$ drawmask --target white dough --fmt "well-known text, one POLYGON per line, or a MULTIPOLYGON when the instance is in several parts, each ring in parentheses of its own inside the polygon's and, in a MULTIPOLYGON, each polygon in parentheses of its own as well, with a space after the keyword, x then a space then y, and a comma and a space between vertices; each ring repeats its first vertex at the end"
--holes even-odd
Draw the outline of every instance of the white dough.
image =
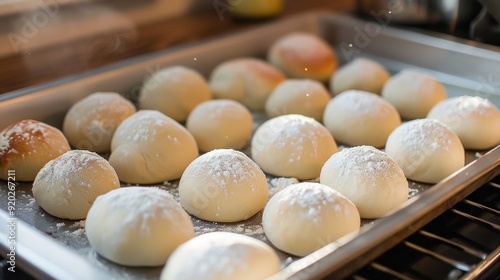
POLYGON ((192 111, 187 120, 186 127, 196 139, 199 149, 204 152, 216 149, 226 148, 231 149, 240 149, 246 145, 250 139, 253 129, 253 123, 252 116, 246 107, 235 101, 231 100, 224 100, 212 100, 201 103, 192 111))
POLYGON ((200 103, 211 99, 212 95, 207 82, 203 76, 194 70, 183 66, 173 66, 161 70, 152 75, 144 84, 141 90, 139 98, 139 109, 146 109, 157 110, 179 122, 184 122, 187 118, 190 112, 200 103))
POLYGON ((305 79, 288 79, 277 86, 271 94, 266 103, 266 112, 269 117, 275 117, 287 114, 300 114, 306 116, 311 117, 320 122, 322 121, 324 109, 330 98, 328 91, 321 83, 313 80, 305 79))
POLYGON ((388 80, 384 86, 382 92, 382 97, 395 106, 402 118, 407 119, 425 118, 432 107, 447 97, 446 91, 442 84, 429 75, 411 70, 403 70, 388 80))
POLYGON ((327 161, 321 171, 320 182, 322 184, 328 185, 342 194, 355 204, 362 218, 370 219, 379 218, 388 214, 397 209, 407 200, 409 188, 408 183, 402 169, 385 153, 370 146, 357 146, 359 147, 346 148, 335 154, 327 161))
POLYGON ((252 157, 259 166, 266 172, 273 175, 281 177, 294 177, 300 179, 313 179, 319 176, 322 166, 330 156, 338 150, 335 140, 326 128, 314 119, 300 115, 294 114, 290 114, 273 118, 263 123, 256 131, 252 139, 251 148, 252 157))
POLYGON ((179 195, 182 206, 191 214, 201 219, 217 222, 234 222, 246 220, 265 207, 269 193, 267 182, 265 175, 251 159, 241 152, 229 149, 220 149, 211 151, 199 157, 188 166, 182 176, 179 185, 179 195))
POLYGON ((47 212, 53 216, 64 219, 84 219, 95 200, 98 196, 120 187, 119 179, 116 173, 109 163, 103 158, 95 153, 83 150, 73 150, 67 152, 53 160, 49 161, 40 171, 34 180, 32 192, 37 204, 47 212))
POLYGON ((389 137, 385 149, 386 153, 399 165, 408 179, 420 182, 429 183, 436 183, 463 167, 465 162, 465 154, 464 149, 457 135, 448 127, 437 120, 431 119, 418 119, 403 124, 394 130, 389 137))
POLYGON ((330 80, 330 88, 332 93, 336 95, 347 90, 360 90, 381 95, 380 94, 385 83, 390 77, 390 73, 380 64, 367 58, 357 58, 338 69, 332 76, 330 80))
POLYGON ((337 67, 338 63, 337 56, 329 44, 317 35, 303 32, 295 32, 285 35, 274 42, 269 49, 267 56, 269 62, 282 71, 288 78, 311 79, 323 82, 329 81, 328 80, 337 67))
POLYGON ((109 152, 111 148, 111 142, 113 134, 120 123, 125 119, 136 112, 134 105, 119 94, 110 92, 98 92, 90 95, 74 104, 66 114, 63 125, 63 131, 71 145, 76 148, 88 150, 96 152, 109 152))
POLYGON ((149 110, 142 110, 123 121, 117 129, 112 140, 111 153, 109 161, 116 171, 121 181, 129 183, 146 184, 161 182, 180 178, 184 170, 198 155, 198 150, 196 142, 194 138, 189 131, 172 119, 157 111, 149 110))
POLYGON ((42 122, 31 120, 23 120, 10 125, 0 132, 0 179, 7 180, 9 170, 16 170, 16 181, 33 181, 40 170, 46 163, 70 150, 70 145, 61 131, 56 128, 42 122))
POLYGON ((88 214, 85 225, 86 235, 92 247, 98 254, 111 261, 122 265, 133 266, 160 266, 164 264, 172 252, 181 244, 194 237, 194 229, 189 215, 183 210, 169 193, 158 188, 140 187, 124 187, 98 197, 88 214))
POLYGON ((398 112, 394 106, 379 96, 375 94, 367 92, 354 90, 350 90, 342 93, 330 100, 325 110, 323 120, 324 124, 332 134, 337 141, 351 146, 366 145, 370 145, 379 148, 384 146, 389 135, 393 130, 401 124, 401 120, 398 112))
POLYGON ((305 256, 352 232, 356 232, 360 227, 360 216, 354 204, 338 192, 329 187, 316 183, 304 182, 289 186, 273 196, 266 206, 262 220, 265 234, 274 246, 283 251, 296 256, 305 256))
POLYGON ((474 149, 478 150, 487 149, 500 144, 500 112, 495 105, 486 99, 480 97, 464 96, 451 98, 442 101, 432 108, 427 117, 432 119, 436 119, 442 122, 451 128, 457 135, 460 139, 465 149, 474 149))
POLYGON ((263 60, 252 58, 238 58, 221 63, 212 72, 210 78, 210 87, 213 92, 215 98, 222 99, 230 99, 240 102, 251 110, 260 110, 264 109, 266 100, 276 86, 285 80, 285 76, 277 69, 263 60))
POLYGON ((172 255, 169 259, 160 276, 160 280, 231 280, 235 279, 242 280, 250 280, 265 279, 277 273, 281 270, 280 261, 275 251, 268 245, 261 241, 254 238, 234 233, 220 232, 213 232, 200 235, 192 239, 180 246, 172 255))

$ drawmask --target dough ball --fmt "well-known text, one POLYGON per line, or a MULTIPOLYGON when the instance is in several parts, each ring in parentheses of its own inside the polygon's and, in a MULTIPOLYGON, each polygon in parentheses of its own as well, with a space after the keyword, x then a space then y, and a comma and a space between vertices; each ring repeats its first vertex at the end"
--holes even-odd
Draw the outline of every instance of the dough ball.
POLYGON ((281 270, 280 261, 275 251, 268 245, 263 242, 251 237, 233 233, 221 232, 214 232, 200 235, 181 245, 172 255, 169 259, 160 276, 160 280, 234 280, 232 279, 245 280, 265 279, 277 273, 281 270))
POLYGON ((64 219, 84 219, 95 200, 98 196, 120 187, 118 176, 110 164, 103 158, 95 153, 83 150, 73 150, 67 152, 53 160, 49 161, 40 171, 34 180, 32 192, 37 203, 47 212, 53 216, 64 219))
POLYGON ((237 101, 248 107, 251 110, 260 110, 264 109, 266 100, 276 86, 285 80, 285 76, 278 70, 271 65, 259 59, 251 58, 238 58, 223 63, 217 66, 213 71, 210 77, 210 86, 215 98, 224 99, 229 99, 237 101))
POLYGON ((98 197, 88 214, 85 227, 87 237, 92 247, 100 255, 109 260, 122 265, 133 266, 159 266, 164 265, 171 253, 181 244, 194 237, 194 230, 192 222, 189 216, 168 192, 156 188, 142 187, 123 187, 98 197))
POLYGON ((269 194, 266 176, 254 162, 244 154, 238 151, 227 149, 220 149, 211 151, 199 157, 188 166, 181 178, 179 185, 179 192, 180 202, 187 212, 203 220, 218 222, 234 222, 246 220, 265 207, 269 194))
POLYGON ((418 119, 403 124, 394 130, 389 137, 385 149, 386 153, 399 165, 408 179, 420 182, 429 183, 436 183, 463 167, 465 162, 465 154, 464 149, 457 135, 449 128, 438 120, 430 119, 418 119))
POLYGON ((268 203, 264 211, 262 221, 265 234, 272 244, 281 250, 296 256, 305 256, 349 233, 356 232, 360 227, 360 216, 354 204, 338 192, 324 185, 316 183, 304 182, 289 186, 275 194, 268 203))
POLYGON ((40 170, 46 163, 55 158, 70 150, 68 142, 62 132, 55 128, 47 124, 33 120, 23 120, 6 127, 0 134, 0 179, 7 180, 8 176, 8 170, 16 170, 16 181, 33 181, 40 170))
POLYGON ((326 162, 321 171, 320 179, 320 183, 331 187, 346 197, 355 204, 362 218, 371 219, 378 218, 386 215, 397 209, 407 200, 409 189, 407 180, 402 169, 385 153, 370 146, 357 146, 359 147, 346 148, 335 154, 326 162))
POLYGON ((211 99, 212 95, 209 87, 204 77, 194 70, 181 66, 173 66, 161 70, 151 76, 144 84, 141 90, 139 98, 139 105, 140 109, 146 109, 157 110, 179 122, 184 122, 187 118, 190 112, 200 103, 211 99))
POLYGON ((270 48, 268 54, 268 61, 282 71, 286 75, 291 78, 312 79, 324 82, 328 80, 337 67, 338 62, 336 55, 331 47, 321 38, 313 34, 295 32, 284 36, 277 40, 270 48))
POLYGON ((266 102, 266 112, 269 117, 275 117, 287 114, 300 114, 306 116, 311 117, 320 122, 322 121, 323 113, 326 105, 330 99, 330 96, 326 88, 319 82, 307 79, 290 79, 283 82, 275 88, 271 95, 266 102))
POLYGON ((125 119, 136 112, 134 105, 119 94, 110 92, 98 92, 90 95, 74 104, 67 113, 64 120, 63 131, 71 145, 79 149, 83 149, 101 153, 110 151, 112 137, 119 124, 125 119))
POLYGON ((486 99, 479 97, 463 96, 452 98, 442 101, 432 108, 427 117, 432 119, 436 119, 444 123, 454 131, 460 139, 465 149, 472 149, 481 150, 490 148, 500 143, 500 112, 495 105, 486 99))
POLYGON ((317 178, 320 174, 321 169, 323 165, 330 156, 338 150, 335 140, 326 128, 314 119, 300 115, 293 114, 276 117, 265 122, 257 129, 252 139, 251 148, 252 157, 259 166, 266 172, 273 175, 283 177, 294 177, 302 180, 317 178))
POLYGON ((374 61, 364 58, 357 58, 338 69, 332 76, 330 80, 330 86, 331 92, 335 95, 347 90, 360 90, 370 92, 370 93, 381 94, 383 86, 390 77, 390 73, 380 64, 374 61))
POLYGON ((324 112, 323 123, 332 134, 336 140, 349 146, 368 145, 380 148, 384 146, 390 133, 402 123, 398 112, 394 106, 379 96, 375 94, 367 92, 354 90, 350 90, 342 93, 330 100, 324 112))
POLYGON ((403 70, 403 71, 395 75, 387 81, 382 90, 382 97, 395 106, 402 118, 407 119, 425 118, 432 107, 441 101, 447 98, 447 94, 445 89, 442 84, 429 75, 411 70, 403 70))
POLYGON ((116 171, 121 181, 129 183, 144 184, 157 183, 180 178, 184 170, 198 155, 198 150, 196 142, 194 138, 189 131, 172 119, 157 111, 151 110, 142 110, 123 121, 117 129, 113 137, 111 147, 112 151, 110 156, 109 161, 116 171))
POLYGON ((229 100, 212 100, 201 103, 192 111, 187 120, 186 125, 187 129, 192 133, 201 151, 206 152, 215 149, 227 148, 230 149, 239 149, 245 146, 250 139, 253 129, 253 121, 252 116, 246 107, 235 101, 229 100))

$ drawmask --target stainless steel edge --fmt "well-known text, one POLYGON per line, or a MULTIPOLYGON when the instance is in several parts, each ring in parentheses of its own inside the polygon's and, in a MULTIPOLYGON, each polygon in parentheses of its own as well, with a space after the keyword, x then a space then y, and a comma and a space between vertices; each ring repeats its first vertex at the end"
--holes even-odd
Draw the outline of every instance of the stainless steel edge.
POLYGON ((448 209, 485 183, 500 174, 500 145, 490 152, 451 175, 430 189, 416 196, 407 202, 405 206, 391 215, 381 219, 374 225, 355 236, 351 236, 346 239, 333 243, 310 255, 292 264, 271 279, 320 279, 329 275, 334 279, 341 279, 349 275, 417 230, 434 218, 448 209))
POLYGON ((51 238, 44 235, 20 220, 16 219, 14 220, 1 210, 0 213, 0 250, 5 257, 10 251, 10 246, 13 244, 8 243, 9 231, 6 226, 12 222, 15 224, 15 243, 16 267, 22 267, 22 269, 32 275, 37 276, 37 279, 85 280, 94 279, 115 279, 111 273, 99 267, 94 266, 81 256, 70 250, 51 238))

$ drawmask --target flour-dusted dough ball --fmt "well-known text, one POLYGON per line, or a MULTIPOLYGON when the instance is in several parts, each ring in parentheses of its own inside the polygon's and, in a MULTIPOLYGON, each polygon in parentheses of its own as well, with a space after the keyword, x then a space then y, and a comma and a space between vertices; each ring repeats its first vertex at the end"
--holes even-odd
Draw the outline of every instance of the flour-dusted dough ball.
POLYGON ((377 94, 381 94, 383 86, 390 77, 390 73, 380 64, 372 60, 364 58, 357 58, 341 67, 333 74, 330 80, 330 88, 332 93, 336 95, 347 90, 361 90, 377 94))
POLYGON ((407 180, 402 169, 398 166, 396 162, 385 153, 370 146, 357 146, 359 147, 347 148, 335 154, 326 162, 321 171, 320 179, 320 183, 331 187, 346 197, 356 205, 361 217, 369 219, 378 218, 384 216, 397 209, 407 200, 409 188, 407 180))
POLYGON ((447 94, 443 85, 429 75, 411 70, 404 70, 389 79, 384 86, 382 92, 382 97, 394 105, 400 114, 404 119, 410 119, 425 118, 434 105, 447 98, 447 94))
POLYGON ((330 99, 330 96, 326 88, 319 82, 307 79, 290 79, 283 82, 275 88, 271 95, 266 102, 266 112, 269 117, 275 117, 287 114, 300 114, 306 116, 311 117, 320 122, 322 121, 323 113, 326 105, 330 99))
POLYGON ((277 273, 281 270, 280 261, 275 251, 268 245, 261 241, 254 238, 234 233, 220 232, 213 232, 200 235, 181 245, 172 255, 169 259, 160 276, 160 280, 234 280, 232 279, 245 280, 265 279, 277 273))
POLYGON ((294 177, 300 179, 310 179, 317 178, 320 174, 321 168, 328 158, 338 150, 335 140, 326 128, 314 119, 300 115, 293 114, 276 117, 265 122, 257 129, 252 139, 251 146, 252 157, 259 166, 266 172, 273 175, 283 177, 294 177))
POLYGON ((195 138, 200 150, 206 152, 215 149, 220 149, 224 148, 231 149, 239 149, 245 146, 250 139, 253 129, 253 122, 251 113, 246 107, 235 101, 231 100, 224 100, 212 100, 201 103, 192 111, 187 120, 186 126, 195 138))
POLYGON ((101 256, 118 264, 130 266, 159 266, 164 265, 171 253, 181 244, 194 237, 194 230, 192 222, 189 216, 168 192, 156 188, 142 187, 124 187, 98 197, 88 214, 85 225, 86 235, 91 245, 101 256))
POLYGON ((111 148, 111 141, 114 133, 119 124, 125 119, 136 112, 134 105, 119 94, 110 92, 98 92, 90 95, 74 104, 66 114, 63 125, 63 131, 71 145, 76 148, 88 150, 100 153, 103 152, 109 152, 111 148))
POLYGON ((269 194, 266 177, 257 164, 241 152, 229 149, 220 149, 211 151, 199 157, 188 166, 182 176, 179 185, 179 192, 180 202, 187 212, 201 219, 216 222, 234 222, 246 220, 265 207, 269 194))
POLYGON ((389 137, 385 149, 386 153, 399 165, 408 179, 420 182, 429 183, 436 183, 463 167, 465 162, 465 154, 464 149, 457 135, 448 127, 437 120, 431 119, 418 119, 403 124, 394 130, 389 137))
POLYGON ((314 79, 325 83, 330 77, 337 67, 338 61, 335 53, 328 43, 319 37, 313 34, 299 32, 295 32, 284 36, 278 39, 270 48, 268 54, 268 60, 290 78, 314 79))
POLYGON ((334 97, 327 105, 324 114, 323 123, 332 134, 335 139, 340 142, 352 146, 365 145, 369 145, 380 148, 384 146, 390 133, 402 123, 398 112, 394 106, 379 96, 375 94, 367 92, 354 90, 348 90, 334 97))
POLYGON ((157 111, 151 110, 141 110, 123 121, 117 129, 113 137, 111 147, 112 151, 110 156, 109 161, 116 171, 121 181, 129 183, 148 184, 172 180, 180 178, 184 170, 198 155, 198 150, 196 142, 194 138, 189 131, 172 119, 157 111))
POLYGON ((276 86, 285 80, 285 76, 273 66, 262 60, 254 58, 239 58, 224 62, 216 67, 213 71, 210 77, 210 86, 215 98, 222 99, 229 99, 237 101, 248 107, 251 110, 260 110, 264 109, 266 100, 276 86))
POLYGON ((55 158, 70 150, 68 142, 62 132, 55 128, 47 124, 33 120, 23 120, 6 127, 0 134, 0 179, 7 180, 9 170, 16 170, 16 181, 33 181, 40 170, 46 163, 55 158))
POLYGON ((350 233, 355 232, 360 229, 360 216, 354 204, 338 192, 331 188, 317 183, 304 182, 289 186, 275 194, 268 203, 264 211, 262 221, 265 234, 272 244, 281 250, 296 256, 305 256, 338 239, 350 233))
POLYGON ((118 176, 110 164, 103 158, 96 153, 83 150, 73 150, 67 152, 53 160, 49 161, 40 171, 37 175, 34 181, 32 191, 37 204, 50 214, 56 217, 64 219, 84 219, 95 200, 98 196, 120 187, 118 176))
POLYGON ((139 98, 139 109, 146 109, 157 110, 179 122, 184 122, 187 118, 192 109, 200 103, 211 99, 212 95, 208 84, 203 76, 195 70, 181 66, 173 66, 161 70, 152 75, 144 84, 141 90, 139 98))
POLYGON ((460 139, 465 149, 487 149, 500 144, 500 112, 495 105, 486 99, 480 97, 464 96, 452 98, 442 101, 432 108, 427 117, 432 119, 436 119, 444 123, 454 131, 460 139))

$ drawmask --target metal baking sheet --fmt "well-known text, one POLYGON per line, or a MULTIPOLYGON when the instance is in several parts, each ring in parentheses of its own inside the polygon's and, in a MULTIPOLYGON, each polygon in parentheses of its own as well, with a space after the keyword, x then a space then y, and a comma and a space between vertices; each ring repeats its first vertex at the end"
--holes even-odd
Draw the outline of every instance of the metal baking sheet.
MULTIPOLYGON (((267 49, 276 38, 290 32, 299 31, 314 33, 324 38, 335 47, 342 63, 359 56, 369 57, 382 63, 393 73, 409 67, 421 69, 431 74, 444 84, 450 96, 467 94, 487 97, 499 106, 500 85, 495 82, 494 70, 500 68, 500 59, 496 52, 420 34, 386 27, 379 24, 376 29, 371 29, 377 23, 358 20, 345 15, 314 13, 286 19, 249 31, 213 39, 205 42, 171 49, 126 61, 80 75, 41 86, 18 91, 0 96, 0 129, 13 122, 28 118, 35 119, 60 127, 65 113, 72 104, 89 94, 98 91, 116 91, 135 101, 142 81, 159 69, 172 65, 182 65, 196 69, 207 77, 212 69, 219 63, 232 58, 248 56, 264 57, 267 49)), ((157 279, 162 268, 133 268, 116 265, 100 257, 90 248, 84 232, 84 221, 71 221, 58 219, 47 214, 37 205, 32 196, 30 183, 19 183, 16 187, 16 209, 15 216, 18 220, 18 244, 19 266, 29 262, 37 264, 38 268, 24 266, 43 278, 78 279, 157 279)), ((266 241, 261 224, 260 212, 248 221, 228 224, 206 222, 193 218, 197 234, 218 230, 242 233, 266 241)), ((295 277, 303 268, 320 261, 319 254, 329 255, 334 248, 322 250, 293 264, 277 277, 295 277)), ((7 182, 0 180, 0 221, 8 223, 7 208, 7 182)), ((272 194, 288 183, 287 179, 268 178, 272 194)), ((410 196, 423 193, 432 186, 410 182, 410 196)), ((166 182, 157 186, 170 192, 176 197, 176 182, 166 182)), ((279 252, 284 268, 298 259, 279 252)), ((0 228, 1 249, 6 250, 6 228, 0 228)), ((382 222, 367 220, 363 221, 365 232, 382 222)), ((467 152, 467 162, 475 161, 483 152, 467 152)), ((260 124, 266 117, 261 113, 254 113, 255 125, 260 124)), ((356 237, 349 244, 369 242, 356 237)), ((491 165, 477 163, 475 168, 486 169, 491 165)), ((310 272, 307 278, 316 276, 310 272)))

